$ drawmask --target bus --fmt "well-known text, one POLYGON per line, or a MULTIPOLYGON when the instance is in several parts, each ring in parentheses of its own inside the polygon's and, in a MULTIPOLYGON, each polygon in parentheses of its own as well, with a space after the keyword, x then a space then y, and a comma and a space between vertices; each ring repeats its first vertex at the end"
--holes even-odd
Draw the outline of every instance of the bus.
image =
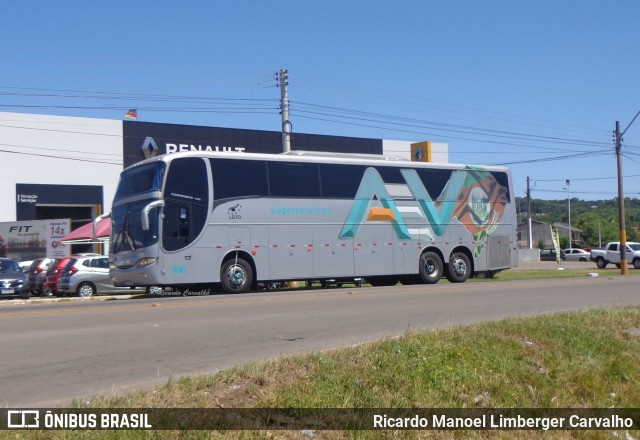
POLYGON ((451 282, 460 283, 472 276, 490 275, 517 265, 516 214, 510 171, 504 167, 424 163, 382 156, 293 151, 281 154, 267 154, 236 152, 188 152, 157 156, 127 167, 121 174, 111 211, 110 274, 115 286, 169 288, 177 291, 194 286, 212 286, 230 293, 240 293, 258 289, 258 285, 295 280, 307 282, 364 279, 373 286, 422 283, 435 284, 444 276, 451 282))

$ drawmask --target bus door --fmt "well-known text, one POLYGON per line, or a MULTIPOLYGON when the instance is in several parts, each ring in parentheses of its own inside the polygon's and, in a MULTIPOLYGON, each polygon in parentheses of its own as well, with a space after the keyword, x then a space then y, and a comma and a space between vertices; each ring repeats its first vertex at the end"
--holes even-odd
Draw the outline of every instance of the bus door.
POLYGON ((165 203, 163 208, 162 229, 163 263, 167 284, 180 284, 192 282, 196 274, 199 278, 205 269, 207 262, 203 255, 199 253, 195 242, 206 226, 209 211, 208 207, 209 199, 209 186, 208 173, 205 161, 199 157, 174 159, 169 168, 165 189, 165 203))
POLYGON ((183 249, 187 247, 193 240, 192 225, 192 211, 190 205, 174 201, 168 202, 164 208, 164 213, 162 235, 162 240, 165 251, 162 262, 166 278, 168 284, 175 283, 186 283, 188 278, 190 255, 184 253, 183 249))

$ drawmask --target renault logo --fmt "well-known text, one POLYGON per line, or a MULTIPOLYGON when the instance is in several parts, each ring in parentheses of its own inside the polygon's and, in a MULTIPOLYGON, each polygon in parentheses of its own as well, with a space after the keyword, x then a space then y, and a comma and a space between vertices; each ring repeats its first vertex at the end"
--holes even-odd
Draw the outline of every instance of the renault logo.
POLYGON ((158 152, 158 147, 153 138, 151 137, 146 137, 141 146, 141 149, 144 154, 146 158, 151 158, 156 156, 158 152))

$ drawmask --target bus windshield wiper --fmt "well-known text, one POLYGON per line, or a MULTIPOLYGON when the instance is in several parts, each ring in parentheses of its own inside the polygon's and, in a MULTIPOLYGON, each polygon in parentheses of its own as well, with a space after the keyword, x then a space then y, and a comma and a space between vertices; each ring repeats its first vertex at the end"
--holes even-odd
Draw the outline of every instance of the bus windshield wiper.
POLYGON ((135 244, 128 230, 128 217, 125 217, 125 220, 123 226, 120 231, 119 231, 114 244, 114 250, 116 253, 125 250, 125 242, 129 246, 131 250, 136 250, 135 244))

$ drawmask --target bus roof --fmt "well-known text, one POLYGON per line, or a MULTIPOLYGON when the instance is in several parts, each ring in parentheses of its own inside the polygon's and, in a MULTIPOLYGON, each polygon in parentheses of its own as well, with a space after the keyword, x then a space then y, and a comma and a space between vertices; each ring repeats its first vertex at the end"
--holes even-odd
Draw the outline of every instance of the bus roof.
POLYGON ((141 161, 129 166, 126 170, 150 163, 161 161, 169 161, 182 157, 194 157, 249 160, 261 160, 281 162, 294 162, 340 164, 367 165, 378 166, 383 162, 385 166, 390 166, 441 169, 460 169, 470 165, 476 166, 487 171, 495 171, 508 172, 508 167, 495 165, 440 163, 410 161, 401 157, 369 154, 337 153, 295 150, 290 152, 277 154, 263 153, 253 153, 233 151, 194 151, 165 154, 141 161))

